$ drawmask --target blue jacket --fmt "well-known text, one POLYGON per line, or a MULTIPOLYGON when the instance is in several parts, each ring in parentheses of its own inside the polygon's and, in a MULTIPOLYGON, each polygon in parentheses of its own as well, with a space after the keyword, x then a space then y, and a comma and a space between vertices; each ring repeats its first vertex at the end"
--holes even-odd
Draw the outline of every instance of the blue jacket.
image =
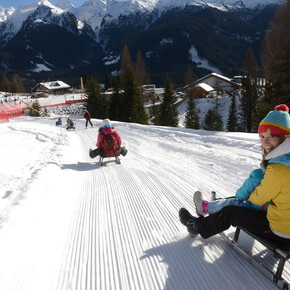
POLYGON ((255 190, 257 186, 259 186, 261 182, 264 177, 264 168, 261 167, 261 168, 253 170, 250 175, 245 181, 242 186, 238 189, 235 196, 237 199, 245 201, 244 207, 251 208, 257 210, 261 210, 262 206, 257 205, 250 203, 252 202, 247 202, 248 199, 251 193, 255 190))

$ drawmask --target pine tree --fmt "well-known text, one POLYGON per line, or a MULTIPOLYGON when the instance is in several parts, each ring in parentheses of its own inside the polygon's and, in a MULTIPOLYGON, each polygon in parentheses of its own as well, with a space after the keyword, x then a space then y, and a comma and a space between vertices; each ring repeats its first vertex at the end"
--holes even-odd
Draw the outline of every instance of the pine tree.
POLYGON ((267 115, 269 111, 273 110, 274 108, 278 103, 277 96, 275 92, 275 90, 272 84, 268 83, 267 83, 265 87, 265 90, 263 96, 260 100, 257 105, 257 111, 255 115, 254 122, 254 130, 257 131, 258 126, 261 120, 267 115))
POLYGON ((272 90, 277 99, 277 104, 281 103, 290 104, 290 81, 289 83, 290 75, 290 21, 289 23, 290 15, 290 0, 286 0, 283 5, 281 5, 277 11, 265 37, 264 42, 262 55, 261 57, 263 65, 263 70, 266 76, 267 81, 272 85, 272 90))
POLYGON ((172 83, 168 75, 166 76, 165 85, 163 99, 160 106, 160 125, 165 126, 177 127, 179 122, 179 117, 177 109, 177 107, 175 104, 175 100, 173 88, 172 83))
POLYGON ((185 83, 186 85, 190 84, 194 81, 195 77, 192 69, 192 66, 189 64, 187 68, 187 69, 185 77, 185 83))
POLYGON ((251 81, 251 78, 249 74, 244 81, 242 94, 241 101, 241 108, 242 112, 241 121, 242 128, 247 132, 251 132, 253 131, 254 119, 257 109, 257 105, 258 95, 256 83, 251 81))
POLYGON ((232 132, 234 132, 238 131, 239 126, 238 121, 238 116, 237 109, 236 98, 235 94, 231 93, 231 104, 229 109, 229 113, 227 121, 227 131, 232 132))
POLYGON ((123 98, 123 93, 121 93, 121 81, 119 76, 117 76, 113 81, 113 92, 110 101, 110 106, 109 113, 110 119, 114 120, 123 121, 124 119, 125 112, 123 98))
POLYGON ((218 131, 222 131, 223 129, 223 124, 221 116, 217 112, 215 109, 209 109, 205 116, 204 128, 205 130, 218 131))
POLYGON ((243 67, 243 69, 246 75, 249 75, 253 77, 257 78, 259 73, 260 69, 258 65, 257 61, 254 55, 253 51, 251 47, 250 46, 247 50, 245 59, 243 67))
POLYGON ((205 117, 204 124, 204 128, 205 130, 209 130, 214 131, 216 126, 216 114, 214 109, 209 109, 206 114, 205 117))
POLYGON ((111 86, 111 81, 110 77, 108 73, 106 73, 105 76, 104 87, 105 85, 105 90, 108 90, 111 86))
POLYGON ((11 86, 9 81, 6 75, 2 73, 0 76, 0 91, 5 92, 11 92, 11 86))
POLYGON ((131 57, 130 52, 126 44, 125 44, 122 52, 121 61, 121 69, 119 75, 122 83, 124 86, 124 75, 128 68, 133 69, 133 62, 131 57))
POLYGON ((191 94, 188 99, 186 110, 185 118, 184 123, 185 128, 198 129, 200 129, 200 120, 197 112, 196 109, 194 98, 191 94))
POLYGON ((96 79, 92 77, 88 77, 87 82, 86 88, 86 92, 88 96, 87 103, 87 108, 93 118, 98 118, 102 119, 107 118, 108 110, 108 102, 106 98, 103 94, 100 93, 99 85, 96 79))
POLYGON ((83 82, 85 89, 87 86, 87 84, 90 78, 90 76, 88 72, 86 71, 85 70, 83 77, 83 82))
POLYGON ((141 93, 137 85, 136 79, 133 70, 131 66, 127 66, 126 70, 125 70, 123 78, 124 86, 124 104, 126 104, 127 113, 124 117, 124 121, 129 122, 133 122, 143 124, 147 124, 148 122, 144 107, 141 93))
POLYGON ((25 91, 24 85, 21 79, 18 74, 14 74, 12 78, 12 84, 11 89, 13 93, 24 93, 25 91))
POLYGON ((40 114, 41 110, 41 108, 38 100, 35 100, 32 104, 29 115, 33 117, 38 117, 42 114, 40 114))
POLYGON ((145 61, 144 61, 141 53, 140 50, 138 50, 137 55, 137 57, 135 65, 135 73, 138 86, 141 86, 145 84, 150 82, 150 76, 146 66, 145 61))
POLYGON ((152 96, 152 100, 151 98, 152 104, 152 111, 151 122, 155 125, 160 125, 160 111, 157 107, 156 104, 156 100, 155 96, 152 96))

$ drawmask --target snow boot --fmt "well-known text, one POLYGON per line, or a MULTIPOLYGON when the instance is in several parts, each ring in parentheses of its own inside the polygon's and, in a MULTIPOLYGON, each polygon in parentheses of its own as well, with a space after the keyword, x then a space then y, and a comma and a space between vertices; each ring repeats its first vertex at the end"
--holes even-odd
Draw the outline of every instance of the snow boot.
POLYGON ((185 208, 181 208, 179 211, 179 218, 182 224, 186 226, 190 235, 195 236, 199 234, 199 233, 196 221, 197 219, 197 218, 192 216, 185 208))
POLYGON ((196 211, 196 212, 198 215, 205 216, 207 214, 203 209, 203 201, 204 201, 202 192, 198 191, 196 191, 193 196, 193 200, 195 205, 196 211))
POLYGON ((125 147, 125 146, 121 147, 120 148, 120 153, 122 156, 126 156, 126 155, 128 151, 125 147))
POLYGON ((93 150, 91 148, 89 151, 89 155, 91 158, 95 158, 96 156, 100 155, 101 151, 101 148, 97 148, 93 150))

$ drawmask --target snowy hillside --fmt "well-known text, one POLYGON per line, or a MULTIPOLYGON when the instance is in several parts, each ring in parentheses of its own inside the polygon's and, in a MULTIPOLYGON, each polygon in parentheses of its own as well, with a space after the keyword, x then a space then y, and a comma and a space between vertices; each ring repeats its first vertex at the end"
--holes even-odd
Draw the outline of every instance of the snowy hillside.
MULTIPOLYGON (((200 188, 209 198, 211 190, 216 190, 218 197, 233 195, 252 169, 260 165, 260 147, 257 134, 214 132, 113 122, 129 152, 126 157, 121 157, 121 165, 109 161, 102 167, 88 156, 88 148, 94 148, 100 120, 93 120, 94 128, 85 129, 84 119, 76 119, 76 131, 70 131, 55 126, 56 117, 44 118, 18 117, 0 125, 0 258, 0 290, 46 290, 147 289, 185 290, 192 289, 275 289, 277 288, 235 252, 218 236, 205 240, 199 237, 192 239, 178 220, 178 211, 183 205, 193 212, 192 193, 200 188)), ((269 252, 246 236, 242 240, 245 246, 254 253, 255 258, 271 266, 275 264, 269 252)), ((284 272, 286 281, 290 281, 290 265, 286 264, 284 272)), ((232 236, 234 229, 230 228, 226 235, 232 236)))

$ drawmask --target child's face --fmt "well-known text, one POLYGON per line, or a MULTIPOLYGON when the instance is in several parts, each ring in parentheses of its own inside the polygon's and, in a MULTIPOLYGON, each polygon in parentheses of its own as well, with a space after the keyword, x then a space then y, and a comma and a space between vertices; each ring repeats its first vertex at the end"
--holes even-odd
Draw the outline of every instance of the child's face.
POLYGON ((282 141, 280 137, 272 134, 270 133, 260 133, 259 136, 261 144, 263 148, 267 154, 277 147, 282 141))

